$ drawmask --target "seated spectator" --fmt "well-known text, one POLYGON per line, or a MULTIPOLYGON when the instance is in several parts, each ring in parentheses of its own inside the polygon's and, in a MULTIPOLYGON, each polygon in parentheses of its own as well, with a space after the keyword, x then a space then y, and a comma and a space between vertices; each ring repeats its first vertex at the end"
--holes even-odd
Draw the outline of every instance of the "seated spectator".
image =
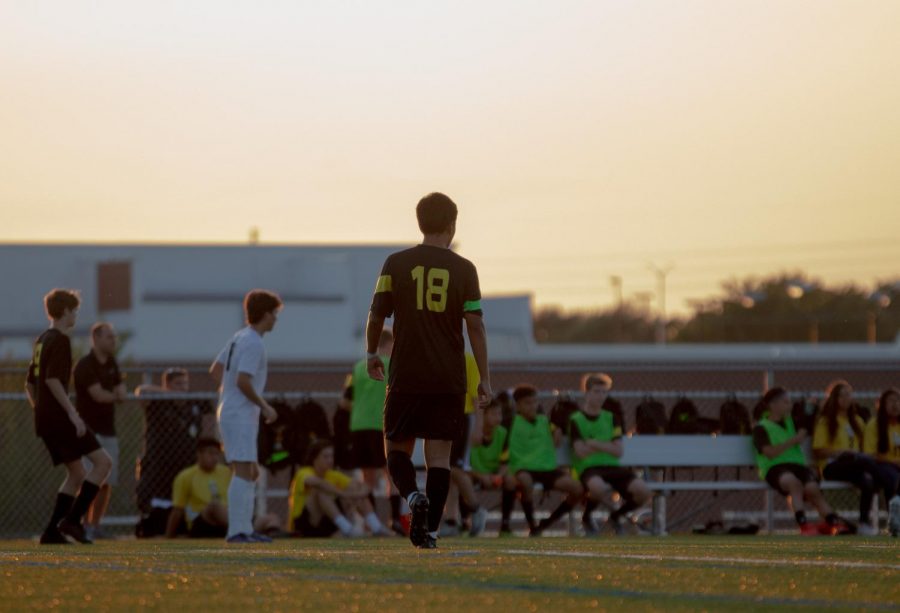
POLYGON ((532 536, 540 536, 544 530, 570 511, 583 495, 582 486, 566 470, 558 468, 556 450, 562 435, 559 429, 553 430, 547 416, 538 413, 537 389, 530 385, 520 385, 514 390, 513 397, 517 411, 509 435, 509 472, 515 479, 509 484, 514 486, 521 498, 521 504, 532 536), (566 498, 548 517, 536 523, 533 516, 533 487, 535 482, 541 483, 545 492, 556 490, 566 494, 566 498))
POLYGON ((851 385, 844 381, 834 381, 826 391, 826 399, 816 422, 812 445, 814 456, 824 479, 851 483, 860 490, 859 517, 859 534, 864 535, 874 535, 878 533, 877 525, 873 525, 871 514, 873 498, 881 483, 878 467, 874 459, 862 453, 865 424, 857 415, 853 402, 851 385))
POLYGON ((162 374, 162 385, 141 385, 135 391, 135 395, 140 399, 144 414, 144 437, 141 454, 137 461, 136 474, 136 496, 141 519, 137 527, 137 535, 141 538, 165 534, 172 495, 172 483, 179 472, 193 463, 198 437, 207 435, 214 437, 215 428, 212 404, 202 400, 188 400, 183 397, 190 389, 190 379, 187 371, 180 368, 169 368, 162 374))
POLYGON ((846 523, 838 517, 823 496, 816 473, 807 466, 805 455, 800 445, 809 435, 804 428, 796 429, 791 413, 791 402, 786 389, 775 387, 767 392, 754 410, 754 414, 761 417, 753 430, 753 441, 760 475, 772 488, 786 497, 802 535, 848 533, 846 523), (809 525, 805 512, 805 502, 813 505, 825 520, 820 526, 809 525))
MULTIPOLYGON (((867 424, 864 435, 864 451, 876 459, 880 479, 887 502, 900 495, 900 390, 892 388, 883 392, 879 399, 876 417, 867 424)), ((892 532, 900 531, 900 516, 890 516, 888 522, 892 532)))
MULTIPOLYGON (((167 538, 175 538, 183 520, 186 524, 188 535, 195 538, 225 538, 228 525, 227 494, 231 479, 231 470, 222 463, 222 450, 220 441, 210 438, 201 438, 197 444, 197 463, 179 473, 175 479, 172 488, 173 494, 172 509, 169 515, 166 533, 167 538)), ((261 533, 277 531, 279 523, 278 518, 270 514, 254 519, 254 529, 261 533)))
POLYGON ((358 514, 362 516, 368 529, 373 536, 386 536, 391 534, 378 518, 370 501, 368 488, 363 483, 355 481, 341 472, 334 470, 334 448, 331 442, 326 440, 317 440, 309 447, 308 464, 297 472, 291 484, 290 495, 289 530, 303 537, 327 538, 339 531, 345 537, 363 536, 362 532, 355 529, 351 520, 358 514))
POLYGON ((515 482, 513 477, 506 475, 505 461, 508 455, 508 431, 502 424, 502 405, 494 398, 486 408, 476 407, 474 423, 470 439, 470 476, 474 484, 483 492, 503 488, 501 530, 509 533, 510 516, 515 499, 515 482), (503 487, 505 480, 507 486, 503 487))
POLYGON ((590 515, 593 506, 600 502, 612 510, 608 520, 618 535, 625 531, 624 521, 628 514, 644 505, 651 500, 652 494, 644 482, 632 470, 619 466, 619 459, 623 452, 621 439, 623 432, 621 416, 605 409, 604 405, 613 380, 603 373, 585 375, 582 380, 584 400, 581 410, 572 414, 570 420, 570 431, 575 471, 586 490, 588 499, 582 520, 586 535, 596 535, 598 531, 590 515), (622 504, 617 506, 611 496, 613 489, 621 496, 622 504))

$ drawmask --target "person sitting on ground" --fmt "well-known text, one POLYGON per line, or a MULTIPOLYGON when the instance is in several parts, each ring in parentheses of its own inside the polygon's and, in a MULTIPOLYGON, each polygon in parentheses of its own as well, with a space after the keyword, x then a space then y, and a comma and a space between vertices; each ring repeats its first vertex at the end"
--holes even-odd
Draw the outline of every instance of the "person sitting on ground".
POLYGON ((638 509, 651 500, 652 494, 644 481, 636 476, 633 471, 620 466, 619 459, 623 452, 621 439, 623 432, 621 417, 605 409, 604 404, 612 384, 612 379, 604 373, 586 374, 581 381, 585 399, 580 410, 570 416, 570 436, 572 443, 572 454, 575 471, 586 490, 588 501, 583 518, 583 523, 586 535, 596 535, 598 531, 590 515, 592 504, 601 503, 611 510, 609 521, 618 535, 625 532, 624 521, 628 514, 638 509), (617 507, 612 498, 613 489, 621 496, 622 504, 617 507))
POLYGON ((353 480, 341 472, 334 469, 334 446, 329 440, 317 440, 310 446, 308 454, 308 465, 299 470, 292 481, 290 491, 289 531, 303 537, 329 538, 339 531, 345 537, 363 537, 363 532, 355 529, 351 519, 357 514, 362 516, 368 529, 373 536, 387 536, 391 534, 375 513, 369 497, 370 492, 364 483, 353 480))
MULTIPOLYGON (((222 463, 222 445, 217 439, 203 437, 197 441, 197 463, 179 473, 172 486, 173 498, 166 531, 167 538, 174 538, 180 530, 183 521, 186 526, 188 535, 194 538, 224 538, 228 527, 227 494, 231 479, 231 470, 222 463)), ((270 533, 278 530, 279 520, 273 515, 265 515, 254 519, 254 529, 261 533, 270 533)))
POLYGON ((530 531, 530 536, 540 536, 544 530, 569 512, 581 499, 583 492, 581 484, 572 477, 570 473, 558 467, 556 449, 562 434, 558 429, 553 431, 547 416, 538 413, 537 389, 530 385, 520 385, 514 390, 513 397, 517 411, 509 435, 509 474, 513 475, 515 487, 521 498, 521 503, 530 531), (556 490, 565 494, 565 498, 550 516, 536 523, 533 516, 533 487, 536 482, 541 483, 545 492, 556 490))
POLYGON ((882 485, 876 461, 862 453, 865 422, 858 417, 852 396, 852 387, 845 381, 838 380, 830 384, 826 391, 826 398, 815 424, 812 446, 814 456, 824 479, 851 483, 860 490, 858 533, 862 535, 878 535, 878 525, 872 521, 871 512, 874 495, 882 485))
POLYGON ((867 423, 864 434, 864 451, 876 460, 882 485, 889 510, 888 524, 891 533, 896 536, 900 531, 900 513, 898 504, 891 505, 889 502, 900 495, 900 390, 893 388, 884 391, 879 398, 876 417, 867 423))
POLYGON ((492 399, 488 407, 476 409, 474 422, 470 439, 470 479, 483 492, 499 489, 503 489, 501 508, 501 530, 509 532, 510 517, 515 498, 515 479, 506 473, 505 462, 508 456, 508 430, 502 426, 502 406, 496 399, 492 399))
POLYGON ((792 406, 787 390, 776 386, 765 393, 753 413, 759 416, 758 424, 753 428, 753 440, 760 477, 772 488, 786 497, 802 535, 847 533, 849 529, 845 521, 838 517, 823 496, 815 471, 808 467, 801 443, 809 437, 805 428, 796 429, 791 413, 792 406), (808 523, 805 511, 806 502, 815 507, 825 521, 817 526, 808 523))

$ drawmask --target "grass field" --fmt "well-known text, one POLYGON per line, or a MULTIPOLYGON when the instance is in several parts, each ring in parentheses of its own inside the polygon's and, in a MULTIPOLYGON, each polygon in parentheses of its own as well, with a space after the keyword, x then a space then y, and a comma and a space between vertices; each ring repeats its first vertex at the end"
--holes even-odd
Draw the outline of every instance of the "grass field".
POLYGON ((195 612, 210 610, 288 610, 415 611, 426 609, 506 612, 584 610, 900 610, 900 541, 891 539, 769 537, 671 537, 667 538, 577 539, 443 539, 439 551, 416 551, 405 540, 281 540, 272 545, 226 546, 220 541, 106 541, 90 546, 41 547, 30 541, 0 542, 0 610, 47 609, 131 610, 144 607, 195 612))

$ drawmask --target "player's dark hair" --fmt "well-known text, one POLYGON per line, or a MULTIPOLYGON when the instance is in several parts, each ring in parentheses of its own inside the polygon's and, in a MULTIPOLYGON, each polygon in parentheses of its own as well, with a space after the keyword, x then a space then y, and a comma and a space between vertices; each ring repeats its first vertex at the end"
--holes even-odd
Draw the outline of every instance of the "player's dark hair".
POLYGON ((260 322, 267 313, 274 311, 280 308, 283 303, 277 294, 266 290, 255 289, 247 293, 244 299, 244 309, 246 317, 248 323, 252 325, 260 322))
POLYGON ((180 378, 188 376, 188 371, 183 368, 173 367, 165 370, 162 375, 162 381, 164 386, 167 386, 176 380, 180 378))
POLYGON ((75 290, 57 288, 50 291, 44 298, 45 311, 49 317, 55 320, 62 318, 66 311, 76 309, 80 304, 80 299, 77 291, 75 290))
POLYGON ((758 421, 768 416, 770 407, 772 403, 780 398, 789 395, 786 389, 782 387, 773 387, 766 392, 760 399, 755 406, 753 410, 753 416, 756 421, 758 421))
POLYGON ((531 397, 535 397, 539 394, 537 388, 529 384, 521 384, 514 389, 513 394, 513 399, 516 403, 523 399, 531 397))
POLYGON ((895 396, 900 397, 900 390, 893 388, 889 388, 881 393, 878 403, 876 420, 877 436, 876 451, 880 454, 886 454, 889 450, 889 439, 888 434, 890 417, 887 412, 887 403, 891 396, 895 396))
POLYGON ((206 436, 198 439, 196 444, 196 448, 198 452, 208 448, 215 448, 221 451, 222 449, 222 444, 218 439, 211 437, 206 436))
POLYGON ((433 192, 423 197, 417 204, 416 213, 419 227, 423 234, 439 234, 447 231, 457 218, 458 212, 456 204, 447 196, 438 192, 433 192))
MULTIPOLYGON (((836 380, 829 384, 826 390, 827 397, 822 408, 821 414, 827 423, 827 429, 829 442, 833 441, 837 433, 838 427, 839 397, 843 389, 850 387, 849 383, 843 380, 836 380)), ((857 420, 857 409, 855 404, 851 404, 847 411, 847 418, 855 434, 859 440, 862 440, 863 434, 857 420)))
POLYGON ((590 373, 586 374, 582 377, 581 384, 582 391, 589 392, 594 385, 604 385, 609 390, 612 386, 612 378, 605 373, 590 373))
POLYGON ((306 456, 306 465, 311 466, 323 451, 329 448, 334 448, 334 443, 328 439, 317 439, 310 444, 306 456))

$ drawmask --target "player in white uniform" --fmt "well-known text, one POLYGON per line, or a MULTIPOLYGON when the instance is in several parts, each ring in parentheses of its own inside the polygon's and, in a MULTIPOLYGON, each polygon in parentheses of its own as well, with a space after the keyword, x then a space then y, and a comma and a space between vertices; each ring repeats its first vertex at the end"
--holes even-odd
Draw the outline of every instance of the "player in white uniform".
POLYGON ((226 458, 232 469, 233 474, 228 491, 228 531, 226 540, 230 543, 272 542, 269 538, 254 531, 252 525, 255 496, 255 483, 259 475, 257 448, 260 414, 267 423, 275 421, 278 413, 262 398, 267 376, 267 362, 262 336, 274 328, 282 303, 276 294, 262 290, 252 290, 243 298, 247 326, 237 332, 219 353, 209 371, 220 388, 220 401, 217 411, 218 424, 224 445, 226 458))

